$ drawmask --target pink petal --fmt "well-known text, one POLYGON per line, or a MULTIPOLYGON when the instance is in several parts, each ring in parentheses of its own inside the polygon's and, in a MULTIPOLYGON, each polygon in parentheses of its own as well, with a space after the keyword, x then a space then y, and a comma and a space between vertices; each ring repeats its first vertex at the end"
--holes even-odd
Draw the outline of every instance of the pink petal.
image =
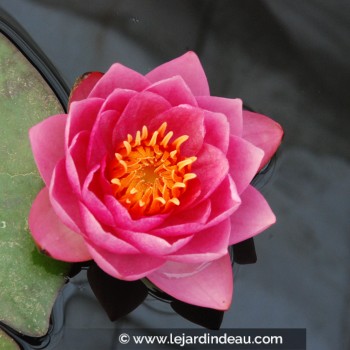
POLYGON ((188 208, 197 203, 197 199, 200 197, 201 191, 201 186, 200 182, 197 177, 191 180, 191 181, 187 187, 186 191, 181 195, 180 200, 180 205, 179 207, 174 209, 175 216, 179 216, 183 214, 177 215, 181 212, 186 212, 187 208, 188 208))
POLYGON ((203 201, 187 210, 175 211, 169 217, 161 226, 149 232, 155 235, 163 237, 185 235, 196 233, 202 230, 207 229, 220 223, 225 220, 237 209, 241 202, 234 184, 228 175, 212 194, 209 199, 203 201))
POLYGON ((210 94, 207 79, 205 73, 201 64, 197 56, 194 52, 187 52, 187 53, 175 59, 161 65, 156 68, 147 74, 146 77, 148 80, 154 83, 161 80, 175 76, 180 75, 184 80, 191 90, 195 96, 208 95, 210 94))
POLYGON ((72 141, 71 145, 68 150, 66 156, 66 170, 69 175, 69 180, 73 190, 75 194, 81 194, 81 188, 87 174, 86 161, 86 151, 88 146, 89 140, 89 134, 86 130, 77 134, 72 141))
POLYGON ((98 82, 90 93, 89 97, 96 97, 105 98, 113 92, 116 88, 128 89, 137 91, 141 91, 151 84, 145 77, 133 70, 118 63, 116 63, 110 67, 110 68, 98 82))
POLYGON ((110 195, 106 195, 104 198, 104 201, 107 207, 110 211, 113 216, 114 221, 116 226, 126 230, 143 231, 147 232, 163 223, 168 216, 168 214, 159 215, 155 215, 134 220, 130 215, 127 209, 114 197, 110 195))
POLYGON ((106 111, 114 111, 120 116, 129 102, 131 98, 137 95, 138 94, 136 91, 124 89, 117 88, 107 97, 102 107, 100 112, 102 113, 106 111))
POLYGON ((233 291, 233 276, 230 258, 227 254, 222 257, 209 263, 195 264, 189 264, 173 262, 168 262, 162 267, 155 272, 146 277, 159 288, 168 294, 181 301, 198 306, 222 310, 226 310, 230 307, 233 291))
POLYGON ((79 209, 78 199, 74 193, 71 186, 67 175, 66 168, 65 159, 62 159, 57 165, 53 173, 52 179, 49 190, 50 194, 50 199, 52 207, 56 214, 64 224, 72 230, 76 232, 81 232, 81 221, 79 209))
POLYGON ((196 233, 190 242, 174 254, 168 255, 168 259, 175 261, 186 263, 200 263, 215 260, 227 254, 227 250, 231 229, 230 219, 223 221, 215 226, 208 228, 196 233))
POLYGON ((138 232, 122 230, 118 230, 118 236, 127 242, 134 246, 140 251, 151 256, 155 256, 159 257, 176 252, 178 250, 191 240, 192 236, 188 235, 185 237, 177 236, 179 237, 171 237, 168 239, 143 232, 138 232))
POLYGON ((238 209, 231 217, 232 230, 230 240, 230 245, 240 242, 260 233, 276 222, 276 218, 268 204, 262 195, 252 186, 248 186, 246 190, 241 194, 242 204, 238 209))
POLYGON ((229 169, 229 165, 226 156, 217 148, 213 146, 208 144, 204 144, 199 154, 197 154, 197 159, 192 165, 191 172, 195 173, 197 177, 201 183, 201 200, 208 198, 215 190, 227 175, 229 169))
POLYGON ((46 187, 40 191, 33 204, 29 216, 29 227, 32 234, 41 251, 43 251, 47 254, 56 259, 71 262, 76 262, 90 260, 91 258, 83 239, 79 234, 72 231, 63 224, 52 209, 50 202, 47 188, 46 187))
POLYGON ((99 266, 103 270, 108 274, 119 279, 131 281, 133 280, 137 280, 146 276, 156 270, 164 264, 165 260, 161 258, 137 254, 128 254, 124 255, 120 254, 112 253, 100 248, 98 248, 92 245, 88 245, 89 250, 94 260, 99 266))
POLYGON ((103 202, 104 192, 103 186, 104 188, 103 182, 101 185, 103 175, 101 174, 101 170, 99 165, 98 165, 90 171, 86 178, 82 188, 82 201, 87 207, 92 214, 96 217, 100 224, 109 226, 113 227, 115 224, 112 214, 103 202))
POLYGON ((150 92, 146 91, 138 94, 131 98, 129 102, 117 123, 114 130, 113 136, 114 146, 127 139, 126 138, 128 133, 135 137, 137 131, 141 131, 144 125, 148 126, 153 118, 154 118, 159 114, 171 108, 170 103, 160 96, 150 92))
POLYGON ((93 98, 71 103, 70 110, 68 116, 65 136, 66 140, 66 143, 67 149, 75 135, 82 131, 91 131, 94 124, 98 115, 100 109, 104 101, 103 99, 96 98, 93 98))
POLYGON ((281 143, 283 135, 283 130, 280 124, 269 118, 261 114, 251 112, 247 111, 243 111, 243 138, 247 140, 256 146, 264 150, 265 153, 260 166, 258 170, 262 169, 268 162, 272 157, 277 150, 281 143))
POLYGON ((166 132, 173 131, 174 135, 170 140, 170 143, 179 137, 185 135, 189 136, 189 139, 181 145, 181 155, 189 157, 197 154, 202 146, 205 132, 204 125, 204 118, 203 111, 197 108, 186 105, 181 105, 170 109, 159 115, 150 122, 150 130, 154 131, 158 129, 163 122, 167 122, 167 127, 166 132))
POLYGON ((237 192, 236 187, 229 174, 227 176, 213 193, 210 198, 212 208, 210 217, 208 219, 207 225, 212 226, 217 224, 229 217, 241 204, 241 200, 237 192))
POLYGON ((197 106, 196 100, 191 91, 181 76, 176 76, 157 82, 147 88, 146 91, 153 92, 160 95, 170 102, 171 106, 176 106, 182 104, 188 104, 193 106, 197 106))
POLYGON ((64 148, 64 137, 67 115, 55 115, 44 120, 30 129, 29 134, 33 155, 41 176, 47 186, 49 186, 54 168, 59 160, 63 158, 65 153, 64 148))
POLYGON ((101 162, 101 160, 107 155, 113 154, 115 150, 113 146, 112 138, 113 130, 120 116, 116 111, 111 110, 100 113, 98 117, 92 131, 89 139, 89 143, 87 147, 87 163, 90 168, 101 162))
POLYGON ((229 143, 230 127, 228 122, 226 116, 220 113, 215 113, 207 111, 204 111, 204 115, 205 119, 204 120, 205 128, 206 132, 204 142, 208 143, 216 147, 221 150, 225 155, 228 149, 229 143))
POLYGON ((197 101, 200 108, 206 109, 210 111, 222 113, 222 114, 226 115, 230 125, 230 135, 242 136, 243 125, 242 106, 242 101, 239 99, 232 99, 213 96, 198 96, 197 101))
POLYGON ((72 102, 79 101, 87 98, 93 88, 103 75, 103 73, 99 72, 88 72, 83 75, 75 82, 70 94, 69 98, 69 102, 68 109, 69 111, 70 105, 72 102))
POLYGON ((193 207, 189 210, 185 210, 180 213, 173 212, 173 215, 170 215, 168 220, 164 221, 164 223, 150 232, 151 234, 162 237, 168 237, 187 236, 204 229, 211 212, 211 204, 210 200, 206 200, 193 207))
POLYGON ((229 162, 230 166, 230 174, 235 183, 237 190, 239 194, 243 192, 247 187, 253 178, 256 174, 258 170, 264 155, 264 152, 259 148, 258 148, 251 143, 241 138, 231 135, 230 140, 229 149, 227 154, 227 158, 229 162))
POLYGON ((84 229, 84 233, 88 242, 92 246, 100 248, 110 252, 122 255, 125 254, 138 254, 139 250, 124 240, 119 238, 113 233, 102 227, 101 225, 92 214, 84 204, 80 203, 80 211, 82 219, 84 229))

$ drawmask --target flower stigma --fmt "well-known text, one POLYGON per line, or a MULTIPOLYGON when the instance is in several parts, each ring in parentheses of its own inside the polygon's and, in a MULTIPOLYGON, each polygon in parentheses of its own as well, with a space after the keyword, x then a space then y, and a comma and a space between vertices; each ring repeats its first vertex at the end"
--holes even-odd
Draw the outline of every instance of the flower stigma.
POLYGON ((156 131, 150 134, 147 126, 143 126, 141 131, 137 131, 135 137, 129 134, 127 135, 127 139, 121 143, 114 156, 109 166, 109 178, 115 196, 121 204, 125 206, 133 217, 138 217, 165 213, 170 211, 173 208, 180 205, 180 198, 187 188, 189 181, 196 178, 196 174, 191 172, 191 165, 196 161, 197 157, 185 157, 181 156, 181 145, 188 140, 189 136, 183 135, 170 142, 174 133, 171 131, 166 132, 167 124, 165 121, 156 131))

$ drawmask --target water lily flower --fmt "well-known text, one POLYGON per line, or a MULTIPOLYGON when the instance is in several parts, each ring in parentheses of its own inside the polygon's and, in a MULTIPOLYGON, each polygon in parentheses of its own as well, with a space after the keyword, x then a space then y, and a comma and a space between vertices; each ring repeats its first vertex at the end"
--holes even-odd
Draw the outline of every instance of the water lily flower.
POLYGON ((146 278, 164 292, 185 303, 218 310, 227 310, 231 304, 233 289, 232 265, 228 251, 229 246, 243 241, 263 231, 275 222, 275 216, 264 198, 250 183, 259 170, 267 164, 280 144, 283 133, 281 126, 267 116, 243 110, 242 100, 211 96, 206 76, 196 53, 189 52, 143 75, 118 63, 112 65, 106 73, 89 73, 78 82, 71 93, 68 113, 51 116, 30 129, 30 140, 35 160, 45 185, 34 201, 29 216, 29 228, 38 246, 53 258, 69 262, 93 260, 107 274, 120 280, 133 281, 146 278))

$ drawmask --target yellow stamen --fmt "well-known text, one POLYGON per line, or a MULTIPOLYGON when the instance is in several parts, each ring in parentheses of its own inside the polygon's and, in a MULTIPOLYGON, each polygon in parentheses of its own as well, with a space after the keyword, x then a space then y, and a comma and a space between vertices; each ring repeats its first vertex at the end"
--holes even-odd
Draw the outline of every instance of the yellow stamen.
POLYGON ((197 177, 198 176, 194 173, 188 173, 184 175, 184 182, 188 181, 197 177))
POLYGON ((169 132, 168 132, 166 136, 163 139, 161 143, 161 147, 162 146, 166 147, 169 141, 173 135, 173 132, 171 131, 169 132))
POLYGON ((115 156, 117 160, 122 160, 122 158, 123 158, 121 154, 117 153, 115 153, 115 156))
POLYGON ((173 186, 173 188, 186 188, 186 185, 185 184, 180 182, 176 182, 173 186))
POLYGON ((129 142, 127 141, 123 141, 123 143, 127 153, 127 155, 129 155, 131 151, 131 146, 129 142))
POLYGON ((176 205, 176 206, 180 205, 180 202, 178 198, 173 198, 168 202, 170 202, 176 205))
POLYGON ((173 131, 166 132, 167 124, 165 121, 158 129, 151 133, 149 133, 147 126, 143 126, 141 132, 137 131, 134 138, 128 133, 127 140, 123 141, 117 149, 115 155, 108 165, 108 174, 114 195, 128 210, 134 218, 165 213, 180 205, 182 194, 187 190, 188 182, 196 177, 196 174, 190 172, 192 164, 196 161, 196 157, 182 157, 180 147, 189 138, 186 134, 176 138, 170 145, 169 142, 174 135, 173 131))
POLYGON ((192 157, 188 158, 178 163, 178 166, 180 170, 187 166, 188 165, 192 164, 197 158, 195 157, 192 157))
POLYGON ((175 140, 174 140, 172 144, 176 147, 176 148, 178 151, 181 145, 182 144, 189 139, 189 136, 187 135, 183 135, 179 137, 175 140))
POLYGON ((141 136, 140 131, 137 131, 135 139, 134 146, 137 146, 141 144, 141 136))
POLYGON ((158 134, 158 131, 155 131, 152 136, 151 140, 149 142, 148 146, 153 146, 151 147, 155 146, 159 132, 158 134))
POLYGON ((114 177, 111 181, 111 183, 116 185, 119 186, 121 185, 121 183, 119 179, 115 178, 114 177))
POLYGON ((147 139, 148 135, 148 130, 146 126, 143 126, 142 128, 141 139, 143 140, 147 139))
POLYGON ((177 151, 178 150, 173 150, 175 151, 170 152, 170 157, 174 159, 176 155, 177 151))
POLYGON ((136 188, 135 187, 131 189, 130 192, 131 195, 136 194, 138 192, 136 188))
POLYGON ((166 129, 167 127, 167 123, 165 122, 163 122, 161 126, 158 128, 158 132, 161 137, 163 137, 166 129))

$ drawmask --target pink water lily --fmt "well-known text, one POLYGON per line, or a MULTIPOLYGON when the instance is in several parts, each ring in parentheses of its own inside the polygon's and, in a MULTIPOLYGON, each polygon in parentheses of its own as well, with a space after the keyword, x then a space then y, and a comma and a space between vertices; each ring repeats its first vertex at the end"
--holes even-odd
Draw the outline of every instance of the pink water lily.
POLYGON ((35 160, 45 185, 33 203, 29 218, 30 230, 39 247, 55 259, 71 262, 93 260, 107 273, 116 278, 129 281, 145 278, 176 299, 195 305, 221 310, 230 308, 233 290, 233 279, 228 247, 258 234, 275 222, 275 216, 261 194, 250 185, 251 180, 270 159, 280 144, 283 132, 279 124, 264 115, 242 110, 242 100, 210 96, 207 79, 196 53, 190 52, 160 66, 144 76, 118 63, 114 64, 105 74, 95 73, 86 75, 72 91, 68 114, 53 115, 30 129, 30 139, 35 160))

